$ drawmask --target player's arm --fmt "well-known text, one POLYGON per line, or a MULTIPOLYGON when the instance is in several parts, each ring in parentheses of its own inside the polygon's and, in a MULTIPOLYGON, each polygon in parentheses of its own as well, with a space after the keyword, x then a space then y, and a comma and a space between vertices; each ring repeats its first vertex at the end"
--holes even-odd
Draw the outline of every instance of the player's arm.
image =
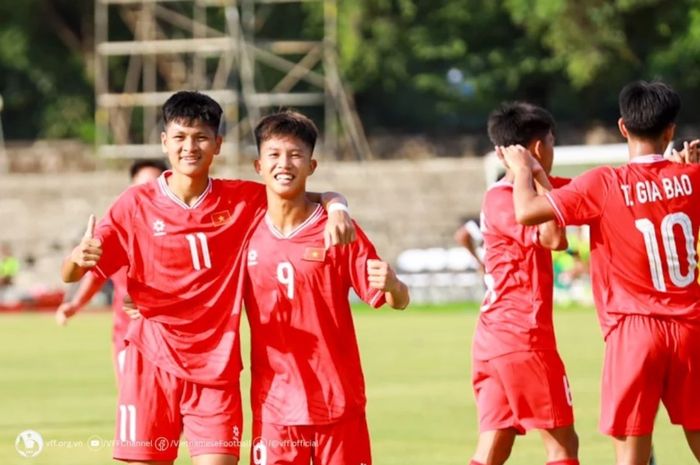
POLYGON ((477 262, 479 269, 484 270, 484 265, 478 255, 475 242, 473 238, 464 226, 460 226, 456 231, 454 235, 454 239, 458 244, 467 249, 477 262))
POLYGON ((544 195, 538 195, 533 182, 533 160, 528 150, 519 145, 505 147, 497 147, 498 151, 502 155, 505 162, 514 175, 513 196, 515 216, 518 222, 525 225, 536 225, 556 219, 555 213, 551 205, 544 195))
POLYGON ((73 250, 69 256, 64 260, 61 271, 61 275, 64 282, 76 282, 80 280, 88 270, 95 267, 102 253, 102 245, 100 240, 94 238, 95 220, 94 215, 90 215, 86 231, 80 243, 73 250))
POLYGON ((57 324, 64 326, 70 318, 83 308, 102 287, 107 279, 92 273, 90 273, 81 280, 78 288, 71 300, 60 305, 56 311, 55 316, 57 324))
POLYGON ((367 260, 368 281, 371 288, 384 291, 386 301, 392 308, 403 310, 408 306, 410 299, 408 288, 397 276, 392 267, 387 263, 380 260, 372 259, 367 260))
POLYGON ((326 248, 333 245, 344 245, 352 243, 356 240, 356 231, 348 210, 348 203, 345 197, 341 194, 333 192, 326 192, 322 194, 307 192, 307 198, 313 202, 317 203, 321 203, 328 214, 328 219, 324 233, 324 240, 326 248))
MULTIPOLYGON (((566 250, 568 246, 565 227, 560 226, 556 220, 551 220, 538 225, 538 239, 541 246, 551 250, 566 250)), ((535 188, 538 196, 543 198, 546 193, 552 190, 552 186, 547 176, 543 170, 539 170, 535 176, 535 188)))

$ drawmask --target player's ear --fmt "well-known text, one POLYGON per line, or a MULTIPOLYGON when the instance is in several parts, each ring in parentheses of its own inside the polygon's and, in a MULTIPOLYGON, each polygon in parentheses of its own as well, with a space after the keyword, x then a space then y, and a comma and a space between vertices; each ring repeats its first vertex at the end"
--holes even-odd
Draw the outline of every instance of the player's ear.
POLYGON ((317 160, 313 158, 310 161, 310 175, 314 173, 317 167, 317 160))
POLYGON ((167 155, 167 150, 166 145, 167 135, 165 131, 162 131, 160 135, 161 142, 161 146, 162 152, 163 153, 167 155))
POLYGON ((622 117, 621 116, 618 120, 618 128, 622 136, 626 139, 629 137, 629 134, 622 117))
POLYGON ((222 136, 217 134, 215 138, 216 148, 215 155, 218 155, 220 152, 223 141, 223 140, 222 136))
POLYGON ((527 147, 526 147, 531 154, 538 160, 540 161, 543 148, 543 140, 539 138, 537 138, 533 140, 533 141, 529 143, 527 147))
POLYGON ((253 165, 255 170, 258 175, 261 175, 261 170, 260 161, 259 157, 253 161, 253 165))

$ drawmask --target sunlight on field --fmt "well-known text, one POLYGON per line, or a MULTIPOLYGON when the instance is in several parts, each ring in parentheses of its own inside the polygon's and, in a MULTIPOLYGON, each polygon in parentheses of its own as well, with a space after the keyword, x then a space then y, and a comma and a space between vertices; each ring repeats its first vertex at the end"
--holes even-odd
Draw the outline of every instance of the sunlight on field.
MULTIPOLYGON (((477 314, 474 307, 458 306, 414 309, 402 313, 388 310, 374 311, 363 308, 356 310, 356 321, 366 377, 368 397, 368 417, 373 440, 374 463, 380 465, 466 464, 477 438, 475 411, 469 376, 469 346, 477 314)), ((2 373, 0 392, 0 465, 83 465, 109 462, 110 450, 98 441, 90 447, 89 438, 112 439, 115 396, 109 342, 110 316, 106 313, 80 315, 66 328, 57 328, 49 314, 1 315, 0 320, 4 350, 0 354, 2 373), (31 459, 20 457, 13 446, 18 433, 31 428, 42 434, 46 445, 41 454, 31 459)), ((588 309, 565 309, 557 313, 558 340, 572 383, 581 448, 581 464, 612 464, 612 448, 608 440, 597 432, 599 376, 602 350, 602 342, 593 310, 588 309)), ((655 441, 660 465, 691 465, 693 461, 679 429, 670 427, 665 413, 659 415, 655 441)), ((530 465, 544 463, 544 454, 537 435, 532 434, 517 441, 510 465, 530 465)), ((243 387, 247 406, 248 373, 244 372, 243 387)), ((241 464, 247 464, 249 448, 243 447, 241 464)), ((180 463, 190 463, 185 450, 181 450, 180 463)))

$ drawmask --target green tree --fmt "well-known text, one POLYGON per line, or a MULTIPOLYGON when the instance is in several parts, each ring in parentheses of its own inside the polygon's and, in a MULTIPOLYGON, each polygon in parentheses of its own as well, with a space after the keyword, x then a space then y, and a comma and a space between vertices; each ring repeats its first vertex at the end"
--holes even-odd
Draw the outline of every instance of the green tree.
POLYGON ((18 2, 0 2, 0 90, 5 104, 2 114, 4 126, 9 138, 62 137, 82 137, 90 140, 92 132, 93 97, 90 70, 92 47, 92 0, 25 0, 18 2))

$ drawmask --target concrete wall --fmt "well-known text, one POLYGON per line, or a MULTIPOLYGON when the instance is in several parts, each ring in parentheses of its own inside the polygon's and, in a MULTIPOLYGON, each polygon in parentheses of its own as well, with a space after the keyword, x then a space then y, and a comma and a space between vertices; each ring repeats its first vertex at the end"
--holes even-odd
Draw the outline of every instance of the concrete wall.
MULTIPOLYGON (((481 160, 473 158, 408 161, 383 161, 360 163, 322 163, 310 182, 309 189, 317 191, 335 190, 344 194, 349 200, 352 213, 373 240, 384 257, 393 261, 400 251, 410 247, 451 246, 453 233, 463 215, 477 213, 485 187, 481 160)), ((18 256, 34 255, 38 260, 38 278, 47 283, 57 282, 60 260, 80 237, 90 213, 102 215, 129 180, 123 170, 46 174, 18 174, 0 175, 0 240, 9 242, 18 256)), ((235 174, 242 178, 257 179, 251 168, 235 174)), ((223 177, 234 173, 218 170, 217 176, 223 177)))

